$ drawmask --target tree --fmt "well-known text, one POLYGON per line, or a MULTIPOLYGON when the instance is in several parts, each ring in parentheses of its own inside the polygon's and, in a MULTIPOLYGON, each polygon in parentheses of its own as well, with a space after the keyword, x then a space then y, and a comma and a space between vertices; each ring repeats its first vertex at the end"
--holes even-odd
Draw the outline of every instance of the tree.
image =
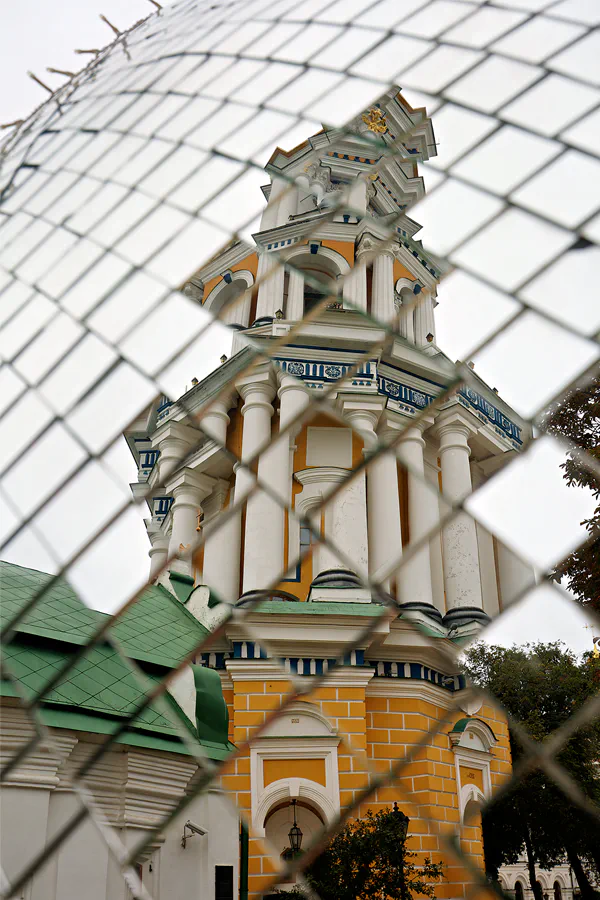
MULTIPOLYGON (((584 449, 595 459, 600 461, 600 377, 584 386, 572 389, 560 405, 549 410, 543 424, 548 432, 564 436, 578 447, 584 449)), ((580 602, 600 613, 600 534, 587 546, 574 552, 554 572, 557 581, 565 576, 569 588, 580 602)), ((569 454, 564 466, 564 476, 570 486, 587 487, 592 491, 596 499, 600 500, 600 480, 573 455, 569 454)), ((591 537, 600 531, 600 503, 591 518, 584 523, 591 537)))
MULTIPOLYGON (((409 900, 416 894, 435 898, 435 885, 430 882, 439 880, 443 875, 443 865, 425 858, 418 866, 415 862, 418 855, 408 849, 402 825, 404 818, 398 811, 388 809, 375 813, 369 810, 365 818, 352 821, 334 837, 319 856, 304 873, 308 883, 322 900, 382 900, 409 900)), ((293 897, 302 897, 302 892, 298 889, 286 893, 293 897)))
MULTIPOLYGON (((537 900, 542 900, 536 876, 536 865, 549 868, 567 859, 572 867, 584 899, 596 896, 585 869, 597 866, 600 843, 600 827, 585 816, 542 771, 536 770, 527 775, 508 795, 488 807, 483 817, 484 852, 488 874, 497 878, 497 868, 504 863, 514 863, 522 852, 526 853, 531 888, 537 900)), ((520 723, 534 740, 542 741, 564 723, 597 690, 600 662, 589 653, 580 659, 557 642, 508 648, 477 644, 465 653, 465 670, 474 682, 496 696, 515 720, 520 723)), ((578 731, 565 745, 556 758, 590 799, 600 803, 600 776, 597 763, 600 756, 600 725, 594 721, 578 731)), ((511 748, 514 763, 523 756, 523 749, 509 724, 511 748)))

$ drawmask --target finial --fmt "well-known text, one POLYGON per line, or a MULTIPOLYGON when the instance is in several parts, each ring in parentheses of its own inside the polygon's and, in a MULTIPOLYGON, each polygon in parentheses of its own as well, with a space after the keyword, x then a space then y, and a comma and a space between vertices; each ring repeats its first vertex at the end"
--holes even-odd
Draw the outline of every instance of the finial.
POLYGON ((195 377, 193 377, 191 381, 193 387, 199 384, 199 382, 197 378, 195 377))
POLYGON ((226 362, 228 358, 227 355, 222 355, 220 358, 221 365, 222 364, 226 362))

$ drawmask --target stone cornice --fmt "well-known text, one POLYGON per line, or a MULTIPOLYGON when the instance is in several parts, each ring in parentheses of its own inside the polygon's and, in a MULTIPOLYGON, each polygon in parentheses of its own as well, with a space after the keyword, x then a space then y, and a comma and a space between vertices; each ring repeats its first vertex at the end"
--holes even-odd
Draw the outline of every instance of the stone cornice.
POLYGON ((227 672, 230 677, 233 684, 239 681, 274 680, 290 680, 291 676, 283 670, 283 666, 263 660, 241 659, 227 659, 225 662, 227 672))
POLYGON ((366 690, 367 702, 369 697, 380 697, 414 699, 420 699, 446 709, 451 707, 453 700, 453 694, 444 688, 416 679, 390 678, 373 678, 366 690))

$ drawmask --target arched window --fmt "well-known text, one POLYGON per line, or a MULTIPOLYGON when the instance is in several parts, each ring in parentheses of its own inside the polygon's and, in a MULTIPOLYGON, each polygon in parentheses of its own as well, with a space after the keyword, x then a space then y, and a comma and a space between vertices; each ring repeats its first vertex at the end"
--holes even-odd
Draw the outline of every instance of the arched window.
POLYGON ((524 900, 524 893, 523 886, 521 881, 517 881, 515 884, 515 900, 524 900))
POLYGON ((554 896, 554 900, 562 900, 562 891, 560 883, 557 881, 555 881, 553 887, 554 896))
POLYGON ((214 315, 218 315, 225 324, 248 327, 251 298, 250 288, 254 282, 252 272, 242 270, 234 272, 227 272, 221 281, 217 284, 206 298, 203 305, 214 315))
POLYGON ((285 257, 289 261, 290 267, 284 282, 283 310, 286 318, 294 321, 299 319, 327 297, 331 297, 332 305, 338 296, 340 284, 339 277, 344 276, 350 271, 350 265, 342 255, 318 242, 311 242, 307 245, 301 245, 288 252, 285 257))

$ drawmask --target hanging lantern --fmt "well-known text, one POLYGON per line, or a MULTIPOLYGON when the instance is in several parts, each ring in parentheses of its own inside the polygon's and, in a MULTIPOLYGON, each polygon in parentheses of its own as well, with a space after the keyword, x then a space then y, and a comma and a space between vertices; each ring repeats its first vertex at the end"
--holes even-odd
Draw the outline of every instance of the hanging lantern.
POLYGON ((399 817, 396 820, 401 841, 405 840, 407 834, 409 822, 409 817, 404 814, 399 808, 397 802, 394 802, 393 813, 395 817, 399 817))
POLYGON ((303 836, 303 834, 296 821, 296 798, 291 801, 293 807, 294 815, 293 824, 288 834, 290 846, 291 850, 295 853, 300 852, 303 836))

